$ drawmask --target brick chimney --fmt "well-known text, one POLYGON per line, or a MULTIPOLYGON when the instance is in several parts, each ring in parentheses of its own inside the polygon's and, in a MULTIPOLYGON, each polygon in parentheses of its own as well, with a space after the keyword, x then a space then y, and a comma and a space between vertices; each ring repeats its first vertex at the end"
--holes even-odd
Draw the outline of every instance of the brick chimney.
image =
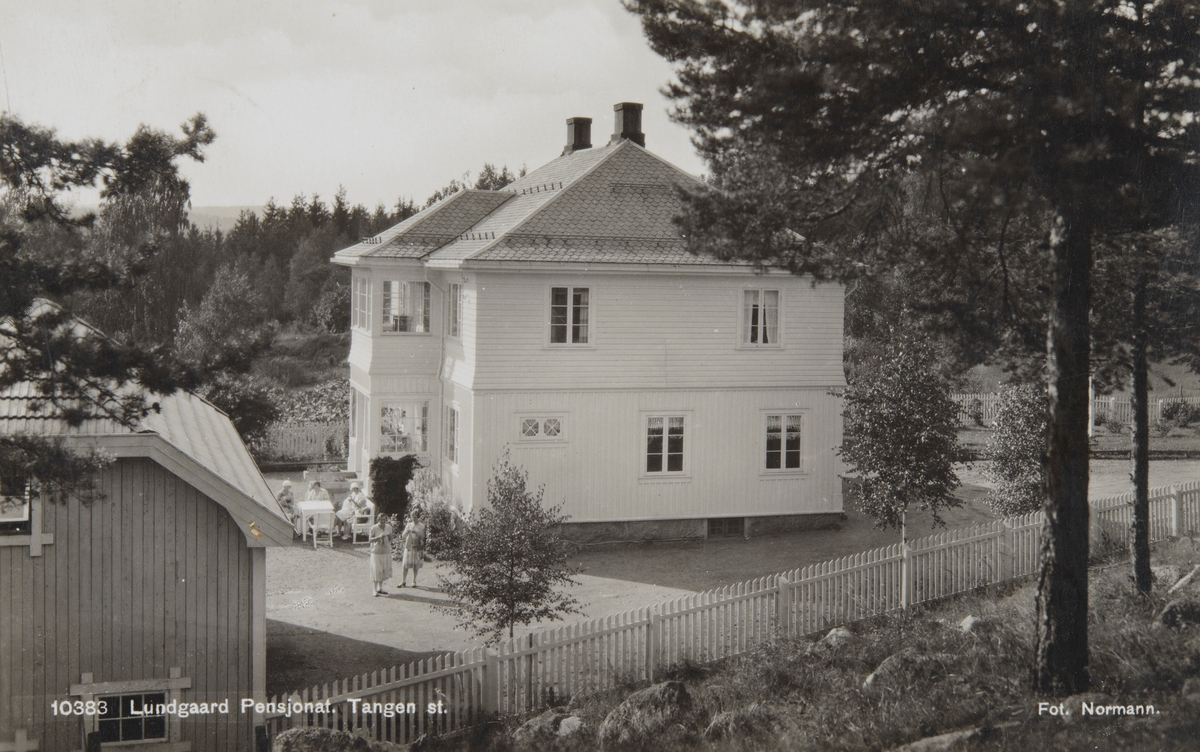
POLYGON ((591 127, 592 119, 584 117, 573 117, 567 119, 567 143, 561 155, 568 155, 580 150, 591 148, 591 127))
POLYGON ((641 130, 641 115, 643 107, 641 103, 624 102, 614 105, 615 117, 614 132, 609 144, 616 143, 623 140, 629 140, 643 147, 645 146, 645 137, 641 130))

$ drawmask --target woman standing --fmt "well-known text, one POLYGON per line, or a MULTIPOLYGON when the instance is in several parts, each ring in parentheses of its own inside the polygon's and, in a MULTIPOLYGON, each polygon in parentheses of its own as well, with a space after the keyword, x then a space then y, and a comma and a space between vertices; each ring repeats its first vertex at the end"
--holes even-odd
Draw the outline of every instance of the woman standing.
POLYGON ((420 509, 418 508, 413 510, 410 520, 402 533, 404 550, 402 561, 402 582, 400 587, 405 587, 408 571, 411 570, 413 574, 413 587, 417 586, 417 576, 421 566, 426 543, 426 527, 422 520, 420 509))
POLYGON ((383 588, 384 582, 393 575, 391 537, 394 531, 386 516, 381 516, 372 527, 369 532, 371 578, 373 582, 374 597, 389 594, 383 588))

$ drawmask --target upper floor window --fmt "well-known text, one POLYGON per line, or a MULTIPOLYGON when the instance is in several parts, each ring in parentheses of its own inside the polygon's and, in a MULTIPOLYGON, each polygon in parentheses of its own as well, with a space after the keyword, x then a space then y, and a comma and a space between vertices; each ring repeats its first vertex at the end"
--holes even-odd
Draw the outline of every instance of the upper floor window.
POLYGON ((552 287, 550 306, 550 343, 555 344, 587 344, 589 340, 589 289, 581 287, 552 287))
POLYGON ((766 443, 765 466, 766 470, 794 470, 801 469, 801 414, 766 414, 766 443))
POLYGON ((431 285, 427 282, 405 282, 386 279, 383 283, 382 318, 382 332, 430 332, 430 315, 431 285))
POLYGON ((685 416, 650 416, 646 418, 646 473, 683 473, 684 466, 685 416))
POLYGON ((428 402, 397 402, 384 404, 381 409, 381 453, 416 453, 428 451, 428 402))
POLYGON ((31 484, 22 476, 0 476, 0 535, 7 534, 28 533, 28 524, 31 518, 31 484))
POLYGON ((752 345, 779 345, 779 312, 780 290, 743 290, 743 312, 742 343, 752 345))
POLYGON ((449 286, 448 297, 448 322, 449 336, 456 338, 461 338, 462 306, 462 294, 461 285, 457 283, 451 283, 449 286))
POLYGON ((357 276, 353 277, 352 290, 352 327, 361 329, 369 330, 370 307, 370 279, 364 276, 357 276))

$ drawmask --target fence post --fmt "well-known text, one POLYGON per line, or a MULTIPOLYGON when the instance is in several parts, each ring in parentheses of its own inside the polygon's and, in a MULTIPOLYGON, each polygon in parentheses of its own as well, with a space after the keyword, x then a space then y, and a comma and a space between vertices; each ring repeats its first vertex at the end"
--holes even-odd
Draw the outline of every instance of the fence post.
POLYGON ((786 638, 791 636, 792 595, 791 578, 788 572, 777 577, 777 587, 778 591, 776 600, 777 608, 776 614, 778 631, 786 638))
POLYGON ((483 651, 484 663, 483 669, 482 694, 483 709, 485 714, 489 715, 499 713, 499 680, 500 662, 498 657, 485 647, 483 651))
POLYGON ((646 662, 647 680, 653 685, 659 661, 659 642, 660 622, 659 605, 655 604, 649 611, 646 640, 646 662))
POLYGON ((908 609, 911 602, 911 585, 910 548, 907 543, 901 543, 901 605, 902 609, 908 609))
POLYGON ((533 693, 534 683, 533 679, 534 669, 534 633, 529 633, 525 641, 528 652, 524 661, 526 665, 525 692, 527 707, 522 708, 522 711, 532 711, 538 707, 538 703, 534 700, 533 693))
POLYGON ((1182 489, 1177 483, 1171 487, 1171 510, 1170 514, 1171 532, 1171 537, 1178 537, 1183 534, 1182 528, 1183 522, 1182 489))
POLYGON ((1000 561, 998 572, 998 581, 1003 581, 1016 577, 1013 552, 1014 546, 1014 534, 1011 521, 1006 518, 1001 521, 1002 529, 999 549, 1000 561))

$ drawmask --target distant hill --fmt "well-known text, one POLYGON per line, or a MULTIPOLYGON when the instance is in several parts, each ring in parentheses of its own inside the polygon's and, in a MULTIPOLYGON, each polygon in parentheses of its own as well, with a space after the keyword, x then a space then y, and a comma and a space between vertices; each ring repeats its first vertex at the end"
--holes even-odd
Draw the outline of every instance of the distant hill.
POLYGON ((189 214, 190 221, 201 229, 212 228, 227 232, 235 225, 238 217, 242 211, 249 211, 261 213, 263 206, 193 206, 189 214))

